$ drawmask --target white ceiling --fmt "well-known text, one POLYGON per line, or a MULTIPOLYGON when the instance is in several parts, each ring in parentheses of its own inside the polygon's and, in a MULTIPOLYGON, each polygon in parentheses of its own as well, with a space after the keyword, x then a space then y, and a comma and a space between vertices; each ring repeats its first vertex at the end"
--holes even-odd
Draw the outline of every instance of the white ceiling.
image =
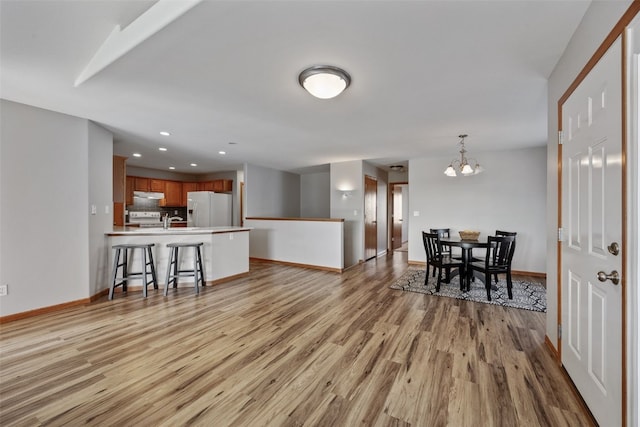
POLYGON ((340 161, 367 159, 383 166, 426 155, 456 155, 459 133, 468 133, 467 148, 473 156, 485 151, 545 145, 547 134, 547 80, 586 10, 590 1, 501 0, 497 1, 203 1, 76 88, 74 82, 118 23, 123 29, 156 3, 152 1, 81 0, 0 1, 0 94, 2 98, 90 119, 114 131, 114 153, 129 157, 128 165, 167 170, 173 164, 177 172, 198 173, 236 169, 244 162, 284 170, 295 170, 340 161), (298 85, 298 73, 315 63, 340 66, 352 75, 352 85, 332 101, 313 98, 298 85), (161 129, 173 133, 169 138, 159 135, 161 129), (141 159, 130 157, 133 152, 141 152, 141 159), (169 149, 159 153, 159 145, 169 149))

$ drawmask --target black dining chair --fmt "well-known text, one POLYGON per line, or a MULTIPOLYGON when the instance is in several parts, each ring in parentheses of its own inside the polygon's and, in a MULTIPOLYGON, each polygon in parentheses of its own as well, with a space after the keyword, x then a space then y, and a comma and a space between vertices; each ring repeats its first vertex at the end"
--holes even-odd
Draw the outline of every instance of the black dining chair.
MULTIPOLYGON (((514 236, 514 238, 517 234, 517 232, 501 231, 503 230, 496 230, 495 232, 495 236, 514 236)), ((494 276, 494 280, 496 284, 498 281, 498 277, 496 273, 494 276)))
MULTIPOLYGON (((442 279, 442 270, 445 269, 445 281, 447 284, 450 280, 451 272, 451 268, 462 268, 463 264, 461 260, 452 258, 448 253, 444 252, 440 239, 440 235, 437 233, 430 233, 422 232, 423 239, 427 260, 425 282, 425 287, 428 284, 429 272, 431 265, 434 269, 434 274, 437 268, 438 271, 438 277, 436 287, 436 292, 439 292, 442 279)), ((461 290, 462 288, 462 279, 461 281, 461 290)))
MULTIPOLYGON (((437 233, 441 239, 442 238, 444 237, 449 239, 450 235, 450 229, 448 228, 431 228, 429 232, 430 233, 437 233)), ((444 245, 443 246, 443 253, 448 254, 450 257, 452 254, 452 250, 450 246, 444 245)), ((436 271, 435 267, 432 274, 434 278, 435 276, 436 271)))
POLYGON ((491 275, 506 274, 508 297, 513 299, 512 289, 511 264, 516 245, 515 236, 487 236, 487 248, 484 262, 477 262, 471 263, 471 270, 484 273, 484 281, 487 294, 487 299, 491 302, 491 275))

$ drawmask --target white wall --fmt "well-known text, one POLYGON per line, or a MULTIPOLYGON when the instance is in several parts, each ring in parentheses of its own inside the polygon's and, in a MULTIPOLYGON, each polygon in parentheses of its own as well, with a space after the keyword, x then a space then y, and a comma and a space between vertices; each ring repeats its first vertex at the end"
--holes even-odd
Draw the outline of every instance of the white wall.
POLYGON ((299 175, 291 173, 249 164, 245 164, 244 176, 245 180, 245 193, 246 207, 245 213, 246 217, 300 217, 300 179, 299 175))
POLYGON ((340 272, 344 268, 343 257, 343 222, 337 221, 273 220, 246 220, 245 226, 252 227, 249 253, 252 258, 264 259, 326 268, 340 272))
POLYGON ((363 161, 351 161, 330 164, 330 212, 331 218, 344 218, 344 267, 347 268, 363 260, 364 234, 363 235, 364 222, 363 208, 364 204, 363 179, 363 161), (349 197, 343 197, 343 191, 349 191, 349 197))
POLYGON ((541 273, 545 271, 545 206, 546 202, 545 147, 493 152, 475 153, 485 169, 482 174, 468 177, 446 177, 443 172, 450 159, 443 157, 409 160, 409 167, 409 261, 425 261, 425 254, 420 233, 431 228, 451 228, 454 235, 461 230, 470 229, 482 232, 480 239, 486 239, 486 235, 493 235, 496 229, 518 232, 516 251, 513 262, 513 269, 541 273), (416 210, 420 216, 412 216, 416 210))
MULTIPOLYGON (((0 298, 0 314, 4 316, 81 299, 89 297, 89 221, 88 120, 77 118, 0 99, 1 114, 0 119, 1 184, 0 191, 0 233, 1 237, 0 282, 9 285, 9 295, 0 298)), ((104 178, 111 180, 111 172, 104 178)))
POLYGON ((300 216, 304 218, 330 218, 330 172, 320 172, 318 173, 301 174, 300 179, 300 216))
POLYGON ((584 17, 551 75, 548 82, 548 134, 547 157, 547 181, 546 242, 547 262, 546 266, 547 280, 547 323, 546 334, 554 345, 557 343, 557 316, 558 312, 557 289, 557 212, 558 208, 557 199, 558 195, 557 188, 557 157, 558 113, 557 102, 568 88, 627 9, 631 1, 627 0, 620 1, 592 2, 584 17))
POLYGON ((88 197, 90 206, 96 206, 96 214, 89 215, 89 270, 90 274, 89 281, 89 296, 109 287, 109 277, 111 250, 106 237, 104 233, 113 230, 113 181, 112 177, 113 169, 113 137, 111 133, 103 128, 89 121, 88 126, 88 160, 86 166, 89 179, 88 197))

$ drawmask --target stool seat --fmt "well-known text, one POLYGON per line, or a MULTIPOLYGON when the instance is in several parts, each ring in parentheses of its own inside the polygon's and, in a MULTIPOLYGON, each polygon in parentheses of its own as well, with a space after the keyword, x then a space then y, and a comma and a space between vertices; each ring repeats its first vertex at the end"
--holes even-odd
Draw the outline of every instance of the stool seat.
POLYGON ((196 294, 199 294, 199 283, 201 282, 203 287, 206 285, 205 272, 201 249, 205 243, 201 242, 194 242, 190 243, 181 242, 177 243, 172 243, 166 244, 170 251, 168 263, 164 294, 167 297, 170 284, 177 288, 179 277, 193 277, 196 294), (179 248, 194 248, 193 263, 193 269, 179 269, 179 248))
POLYGON ((123 292, 126 292, 128 283, 132 279, 142 279, 143 287, 143 296, 147 298, 147 289, 148 285, 153 284, 155 289, 158 289, 157 278, 153 258, 152 248, 154 244, 150 243, 148 244, 120 244, 111 246, 115 250, 113 270, 113 278, 109 292, 109 300, 113 300, 114 291, 117 286, 122 286, 123 292), (141 270, 137 272, 133 272, 129 271, 129 250, 132 255, 136 249, 142 250, 141 259, 141 270), (122 267, 122 276, 118 278, 118 270, 122 267), (122 262, 120 260, 122 253, 122 262), (149 281, 148 275, 151 276, 149 281))

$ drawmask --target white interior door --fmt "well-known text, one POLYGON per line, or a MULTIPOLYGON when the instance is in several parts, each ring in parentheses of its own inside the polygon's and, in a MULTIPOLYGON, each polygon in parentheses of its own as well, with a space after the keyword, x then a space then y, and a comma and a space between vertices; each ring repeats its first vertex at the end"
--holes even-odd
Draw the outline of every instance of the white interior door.
POLYGON ((622 153, 621 42, 619 38, 562 106, 563 145, 562 150, 562 223, 564 235, 562 244, 561 287, 562 332, 561 347, 562 362, 597 421, 603 426, 620 426, 622 418, 622 284, 614 284, 610 279, 600 282, 598 275, 621 272, 623 254, 610 247, 615 241, 622 249, 622 153))

